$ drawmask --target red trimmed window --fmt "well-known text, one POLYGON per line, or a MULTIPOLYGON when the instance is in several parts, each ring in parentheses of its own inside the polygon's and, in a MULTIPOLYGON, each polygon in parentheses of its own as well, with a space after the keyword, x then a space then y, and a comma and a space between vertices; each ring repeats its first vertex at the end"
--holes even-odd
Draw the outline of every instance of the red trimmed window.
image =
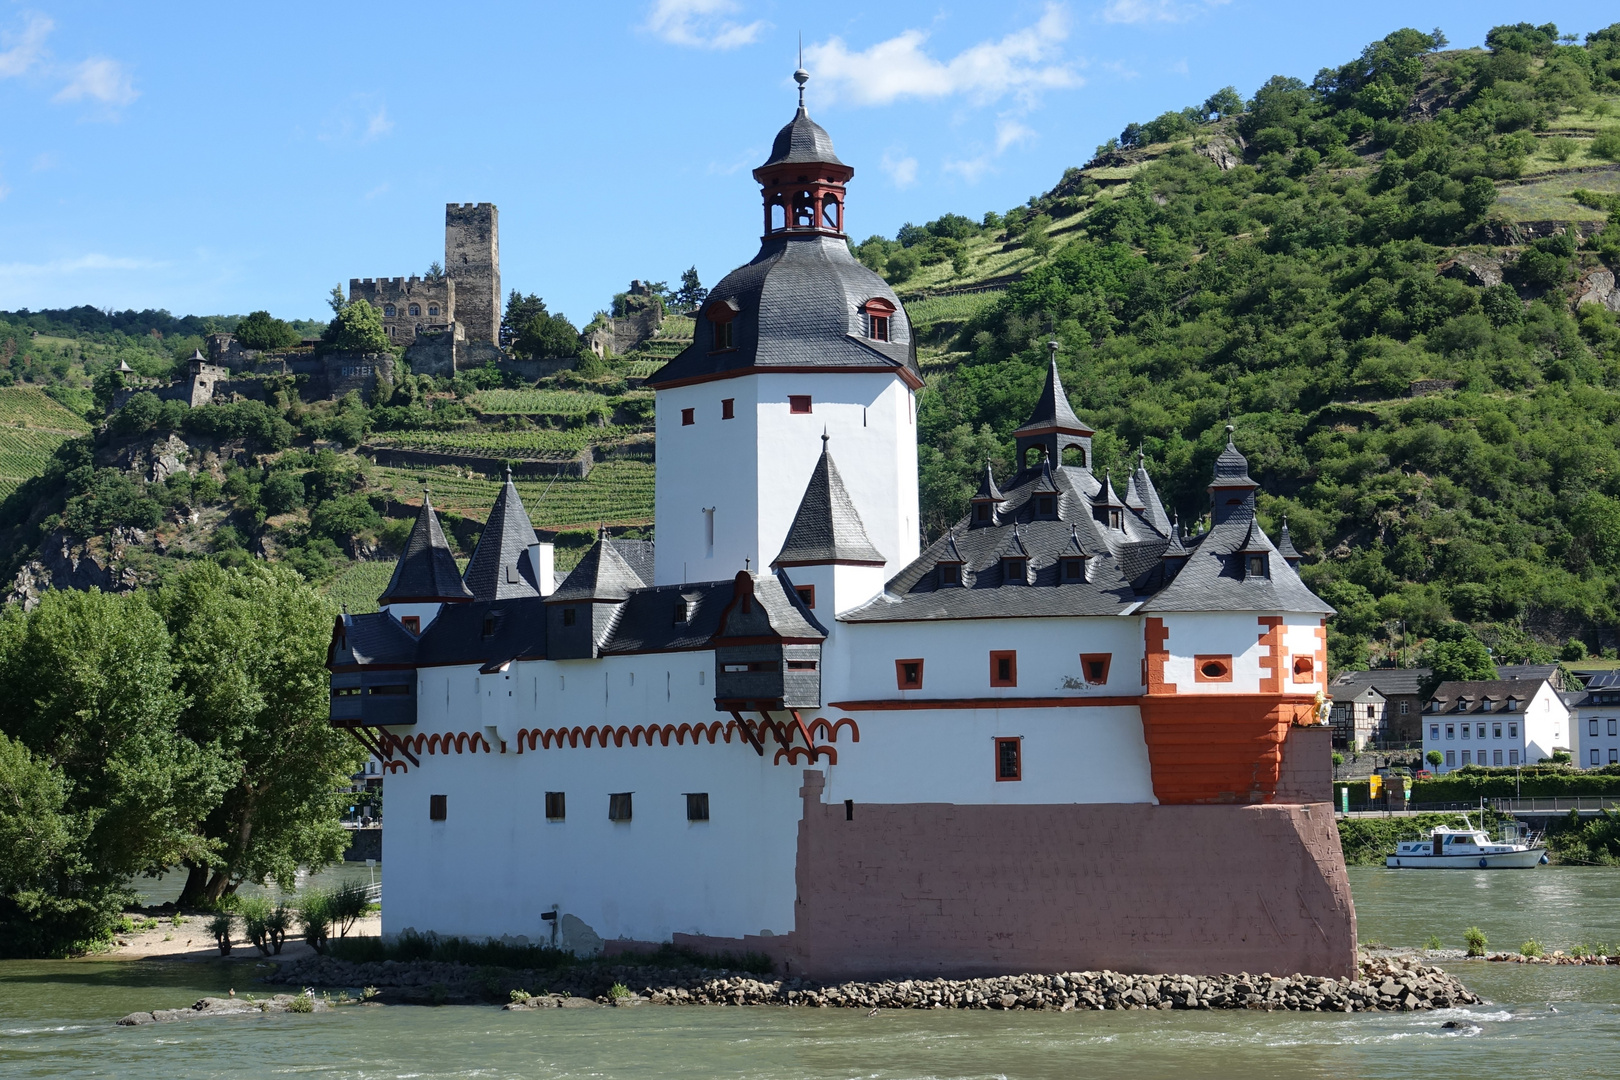
POLYGON ((722 399, 722 419, 727 420, 735 418, 734 409, 734 399, 722 399))
POLYGON ((924 662, 921 658, 899 660, 895 661, 898 690, 922 690, 924 662))
POLYGON ((874 314, 870 316, 871 322, 871 335, 872 339, 885 342, 889 340, 889 316, 874 314))
POLYGON ((1295 656, 1293 662, 1293 674, 1295 682, 1314 682, 1314 659, 1309 656, 1295 656))
POLYGON ((1111 662, 1111 652, 1100 654, 1080 654, 1080 661, 1085 682, 1091 685, 1101 685, 1107 683, 1111 662))
POLYGON ((1232 660, 1231 655, 1196 655, 1194 659, 1194 668, 1195 682, 1208 683, 1222 682, 1229 683, 1233 681, 1232 660))
POLYGON ((681 422, 682 426, 690 426, 695 424, 695 408, 686 408, 681 410, 681 422))
POLYGON ((442 794, 430 795, 430 821, 447 821, 447 796, 442 794))
POLYGON ((810 414, 812 410, 812 400, 810 395, 789 395, 790 414, 810 414))
POLYGON ((1016 651, 991 651, 989 655, 990 661, 990 682, 992 687, 1017 687, 1017 668, 1016 651))
POLYGON ((995 777, 997 782, 1021 781, 1021 737, 997 737, 995 741, 995 777))
POLYGON ((421 629, 419 616, 405 616, 401 618, 401 624, 404 629, 414 635, 419 635, 421 629))
POLYGON ((800 585, 794 587, 796 593, 806 608, 814 609, 815 605, 815 585, 800 585))

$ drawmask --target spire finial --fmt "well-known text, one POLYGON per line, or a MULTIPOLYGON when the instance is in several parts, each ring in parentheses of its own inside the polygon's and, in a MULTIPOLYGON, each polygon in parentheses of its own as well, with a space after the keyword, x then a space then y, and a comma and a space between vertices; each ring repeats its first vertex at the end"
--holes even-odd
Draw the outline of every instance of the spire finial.
POLYGON ((1234 424, 1229 423, 1224 427, 1228 437, 1228 446, 1235 448, 1234 443, 1234 438, 1233 434, 1235 430, 1234 424))
POLYGON ((824 425, 824 430, 821 439, 823 444, 824 454, 827 450, 827 448, 830 438, 826 427, 824 425))
POLYGON ((805 110, 804 93, 804 87, 810 76, 808 72, 804 67, 803 62, 802 30, 799 34, 799 58, 798 67, 792 75, 798 85, 799 95, 799 108, 801 112, 805 110))
POLYGON ((1059 343, 1055 340, 1049 340, 1047 346, 1049 353, 1049 359, 1055 364, 1057 354, 1059 347, 1059 343))
POLYGON ((510 484, 512 480, 512 468, 510 462, 508 462, 505 467, 505 481, 510 484))

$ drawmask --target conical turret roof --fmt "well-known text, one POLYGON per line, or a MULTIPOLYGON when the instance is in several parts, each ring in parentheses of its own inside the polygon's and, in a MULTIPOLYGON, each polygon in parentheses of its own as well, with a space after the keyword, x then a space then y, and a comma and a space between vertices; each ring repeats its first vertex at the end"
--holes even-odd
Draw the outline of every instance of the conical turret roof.
POLYGON ((830 135, 809 117, 802 102, 793 119, 778 132, 774 139, 769 159, 758 168, 764 169, 787 164, 808 164, 812 163, 844 165, 835 153, 830 135))
POLYGON ((973 501, 980 501, 1003 502, 1005 498, 996 483, 993 473, 993 467, 988 461, 985 466, 978 491, 973 497, 973 501))
POLYGON ((537 543, 534 530, 508 469, 505 482, 493 506, 464 577, 465 583, 477 600, 498 600, 539 596, 540 592, 526 555, 528 547, 537 543))
POLYGON ((465 585, 428 494, 425 490, 423 503, 387 588, 378 600, 379 605, 406 603, 463 602, 473 599, 473 594, 465 585))
POLYGON ((1292 565, 1297 565, 1303 558, 1292 543, 1286 516, 1282 519, 1279 541, 1276 547, 1280 555, 1292 565))
POLYGON ((862 565, 882 565, 887 561, 874 547, 849 496, 828 448, 828 437, 823 434, 823 451, 817 463, 781 550, 772 565, 787 566, 838 563, 862 565))
POLYGON ((1013 433, 1015 437, 1055 431, 1062 431, 1089 436, 1095 432, 1078 419, 1070 405, 1059 376, 1055 351, 1049 360, 1049 366, 1043 390, 1028 420, 1013 433))
POLYGON ((1138 463, 1129 480, 1125 501, 1127 506, 1140 512, 1149 525, 1161 536, 1169 534, 1170 523, 1145 466, 1145 451, 1139 450, 1138 463))
POLYGON ((628 599, 632 591, 645 588, 647 584, 603 530, 594 544, 553 594, 548 598, 548 602, 578 601, 622 601, 628 599))
POLYGON ((1233 440, 1234 427, 1229 424, 1226 429, 1228 439, 1226 447, 1216 459, 1210 488, 1231 488, 1238 487, 1257 488, 1259 485, 1249 477, 1247 470, 1247 460, 1242 453, 1238 451, 1233 440))

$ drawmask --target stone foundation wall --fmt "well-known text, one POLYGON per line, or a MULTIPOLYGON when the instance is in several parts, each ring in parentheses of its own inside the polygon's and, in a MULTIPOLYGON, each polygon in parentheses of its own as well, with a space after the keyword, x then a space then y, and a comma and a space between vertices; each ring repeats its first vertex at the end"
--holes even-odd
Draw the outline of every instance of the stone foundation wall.
POLYGON ((1074 970, 1205 973, 1243 970, 1342 976, 1353 975, 1356 951, 1355 915, 1331 805, 1152 806, 1139 804, 991 805, 821 803, 823 776, 807 770, 799 838, 793 971, 818 979, 987 975, 1010 971, 1046 973, 1074 970))

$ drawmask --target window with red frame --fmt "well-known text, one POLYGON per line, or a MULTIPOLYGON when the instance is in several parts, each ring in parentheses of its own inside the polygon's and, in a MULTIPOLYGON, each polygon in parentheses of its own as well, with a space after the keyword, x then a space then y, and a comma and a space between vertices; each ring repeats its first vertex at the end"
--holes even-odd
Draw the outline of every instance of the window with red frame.
POLYGON ((810 395, 789 395, 790 414, 810 414, 812 410, 812 400, 810 395))
POLYGON ((990 659, 990 681, 992 687, 1017 687, 1017 670, 1016 651, 991 651, 989 655, 990 659))
POLYGON ((1107 683, 1111 662, 1111 654, 1080 654, 1080 660, 1084 679, 1087 684, 1094 685, 1101 685, 1107 683))
POLYGON ((995 739, 995 765, 997 782, 1021 781, 1021 737, 1001 737, 995 739))
POLYGON ((722 399, 722 419, 728 420, 735 418, 734 409, 734 399, 722 399))
POLYGON ((815 585, 800 585, 794 587, 796 593, 806 608, 814 609, 815 605, 815 585))
POLYGON ((895 660, 898 690, 920 690, 923 685, 923 671, 924 663, 921 658, 899 660, 895 660))
POLYGON ((695 408, 686 408, 681 410, 681 422, 682 426, 690 426, 695 424, 695 408))

